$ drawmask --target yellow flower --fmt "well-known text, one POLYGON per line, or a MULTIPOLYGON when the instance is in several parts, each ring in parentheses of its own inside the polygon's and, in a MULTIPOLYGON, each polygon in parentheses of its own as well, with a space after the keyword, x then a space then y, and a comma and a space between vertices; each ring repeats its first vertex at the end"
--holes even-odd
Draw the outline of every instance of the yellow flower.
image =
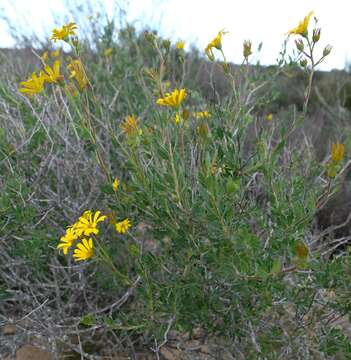
POLYGON ((273 115, 274 114, 270 113, 266 115, 266 120, 271 121, 273 120, 273 115))
POLYGON ((141 131, 138 126, 135 116, 131 115, 132 116, 127 116, 124 121, 120 124, 120 127, 125 134, 131 136, 129 135, 134 135, 141 134, 141 131))
POLYGON ((187 95, 185 90, 184 88, 179 90, 175 89, 171 94, 167 92, 163 98, 160 98, 155 102, 159 105, 166 106, 177 107, 180 105, 187 95))
POLYGON ((333 162, 338 163, 342 161, 344 157, 345 151, 345 145, 338 142, 333 144, 332 145, 331 157, 333 162))
POLYGON ((67 41, 69 36, 72 35, 76 35, 75 31, 77 28, 76 24, 73 22, 71 22, 67 24, 62 26, 61 28, 55 29, 52 31, 52 35, 51 40, 55 41, 60 40, 67 41))
POLYGON ((205 49, 205 52, 209 59, 209 60, 214 61, 214 57, 213 50, 211 49, 215 48, 219 50, 223 49, 222 48, 222 36, 227 33, 223 30, 219 31, 216 37, 209 43, 205 49))
POLYGON ((76 239, 78 239, 78 236, 73 228, 74 227, 71 227, 67 228, 65 235, 60 238, 60 242, 57 246, 57 249, 62 249, 65 256, 67 254, 68 250, 73 244, 76 239))
POLYGON ((178 49, 184 49, 185 43, 185 41, 180 40, 176 42, 175 47, 178 49))
POLYGON ((104 51, 104 56, 107 57, 111 57, 113 53, 113 49, 111 48, 109 48, 104 51))
POLYGON ((119 181, 117 177, 116 176, 112 184, 112 186, 114 191, 117 191, 119 187, 119 181))
POLYGON ((115 228, 118 233, 123 234, 131 227, 131 223, 129 219, 128 218, 124 220, 115 224, 115 228))
POLYGON ((31 77, 31 78, 26 81, 21 82, 20 85, 19 91, 23 94, 30 96, 42 92, 44 88, 44 82, 45 80, 41 73, 38 78, 37 73, 33 73, 31 77))
POLYGON ((175 115, 174 122, 177 124, 179 124, 181 121, 182 120, 180 115, 178 113, 175 115))
POLYGON ((308 15, 301 21, 299 23, 297 26, 289 31, 288 32, 289 35, 295 34, 296 35, 303 35, 307 33, 307 31, 309 23, 311 16, 315 13, 312 11, 310 11, 308 15))
POLYGON ((202 111, 196 112, 193 113, 194 117, 198 119, 202 119, 207 118, 211 116, 209 112, 206 110, 202 111))
POLYGON ((56 50, 51 52, 51 54, 50 54, 52 58, 55 58, 59 56, 60 54, 60 49, 58 49, 56 50))
POLYGON ((45 66, 43 76, 45 81, 49 83, 58 83, 58 82, 63 80, 64 79, 63 75, 60 74, 60 61, 56 60, 53 65, 53 68, 52 68, 48 65, 45 66))
POLYGON ((76 60, 72 60, 70 64, 67 67, 71 73, 70 78, 71 80, 73 77, 76 81, 80 90, 82 91, 85 89, 88 84, 88 79, 85 72, 84 67, 81 61, 77 59, 76 60))
POLYGON ((81 242, 77 244, 77 246, 74 251, 73 256, 75 259, 75 261, 80 261, 85 260, 90 258, 94 255, 93 240, 94 239, 90 238, 88 240, 84 238, 81 242))
POLYGON ((97 227, 98 223, 103 221, 106 219, 106 215, 100 216, 101 212, 100 211, 96 211, 94 215, 93 214, 91 210, 86 210, 83 214, 73 226, 75 233, 79 236, 83 235, 88 236, 91 234, 95 234, 95 235, 99 233, 99 231, 97 227))

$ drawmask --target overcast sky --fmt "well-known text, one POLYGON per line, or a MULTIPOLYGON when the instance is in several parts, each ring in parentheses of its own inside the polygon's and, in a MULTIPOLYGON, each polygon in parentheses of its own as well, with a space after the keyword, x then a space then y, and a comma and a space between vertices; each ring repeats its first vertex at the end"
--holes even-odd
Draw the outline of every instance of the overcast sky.
MULTIPOLYGON (((323 46, 329 44, 333 45, 333 51, 322 67, 325 70, 333 68, 343 69, 349 58, 351 63, 351 23, 350 19, 351 9, 351 0, 296 0, 290 1, 282 0, 145 0, 99 0, 104 3, 107 13, 112 14, 113 3, 121 3, 126 11, 128 21, 135 23, 137 27, 141 29, 144 25, 157 28, 162 35, 173 40, 184 39, 188 44, 192 43, 202 49, 216 35, 218 31, 224 28, 229 32, 223 39, 224 50, 229 59, 239 63, 242 59, 242 41, 249 38, 256 47, 263 41, 263 47, 259 56, 261 63, 268 64, 274 63, 282 46, 287 31, 295 26, 309 11, 314 10, 322 31, 320 46, 322 51, 323 46)), ((61 15, 67 12, 62 0, 0 0, 0 6, 10 18, 12 24, 21 23, 37 33, 43 33, 45 29, 50 29, 56 15, 61 15)), ((0 23, 0 46, 4 47, 13 45, 4 24, 0 23)), ((85 2, 82 0, 69 0, 70 4, 85 2)))

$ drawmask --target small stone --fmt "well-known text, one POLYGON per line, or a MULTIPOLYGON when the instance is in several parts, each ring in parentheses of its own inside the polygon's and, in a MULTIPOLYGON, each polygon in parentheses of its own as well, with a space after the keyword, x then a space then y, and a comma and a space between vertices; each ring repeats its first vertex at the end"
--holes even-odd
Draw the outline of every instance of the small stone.
POLYGON ((160 350, 161 355, 163 360, 184 360, 184 358, 181 351, 175 349, 171 349, 167 347, 162 347, 160 350))
POLYGON ((12 324, 7 324, 3 326, 2 331, 3 335, 7 336, 12 335, 14 335, 16 332, 16 326, 12 324))
POLYGON ((193 328, 192 337, 194 339, 203 339, 205 337, 205 333, 204 329, 203 329, 199 327, 198 327, 194 329, 193 328))
POLYGON ((51 353, 45 350, 43 350, 31 345, 26 345, 17 350, 16 355, 16 360, 53 360, 54 358, 51 353))

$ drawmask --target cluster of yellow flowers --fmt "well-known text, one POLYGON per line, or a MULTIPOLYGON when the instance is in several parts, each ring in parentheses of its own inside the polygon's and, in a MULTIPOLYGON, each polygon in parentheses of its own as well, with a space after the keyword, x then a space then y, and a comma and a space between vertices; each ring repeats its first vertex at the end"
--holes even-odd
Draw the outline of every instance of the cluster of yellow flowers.
POLYGON ((60 66, 61 64, 59 60, 56 60, 53 65, 53 67, 48 66, 50 65, 45 65, 44 69, 39 72, 39 77, 34 71, 30 78, 26 81, 21 82, 20 85, 19 91, 23 94, 30 96, 42 92, 44 89, 44 83, 52 83, 56 84, 62 82, 64 78, 60 73, 60 66))
MULTIPOLYGON (((311 51, 313 52, 314 45, 320 40, 321 33, 321 29, 317 28, 313 29, 311 40, 309 40, 308 35, 308 28, 310 21, 310 19, 314 13, 313 11, 310 11, 304 18, 302 21, 300 21, 296 27, 287 32, 288 35, 298 35, 302 37, 295 41, 296 47, 298 51, 306 56, 306 57, 299 62, 302 67, 306 67, 308 63, 308 58, 312 61, 312 54, 306 54, 305 49, 305 45, 303 40, 305 39, 307 40, 307 44, 311 51), (312 46, 310 45, 310 41, 312 41, 312 46)), ((327 45, 323 50, 323 57, 315 63, 319 64, 327 56, 329 55, 332 49, 332 45, 327 45)), ((317 24, 317 20, 315 17, 315 21, 317 24)), ((311 62, 314 63, 314 61, 311 62)))
MULTIPOLYGON (((106 215, 102 215, 100 210, 94 213, 90 210, 86 210, 79 218, 76 222, 68 227, 65 234, 60 238, 60 242, 57 246, 58 249, 62 250, 64 255, 67 255, 70 248, 74 246, 73 257, 77 262, 91 258, 94 254, 94 248, 93 237, 99 234, 98 224, 104 221, 107 217, 106 215)), ((115 228, 118 233, 122 234, 126 233, 131 226, 131 223, 129 219, 125 219, 125 220, 115 223, 115 228)), ((113 184, 113 188, 117 191, 119 183, 117 177, 113 184)))
MULTIPOLYGON (((205 52, 210 61, 214 61, 215 57, 212 49, 216 49, 222 52, 222 37, 227 33, 224 29, 219 31, 217 35, 213 40, 209 42, 205 49, 205 52)), ((288 35, 299 35, 303 37, 307 37, 308 33, 308 28, 310 19, 315 12, 311 11, 304 18, 303 20, 299 22, 297 26, 287 32, 288 35)), ((245 40, 243 44, 243 54, 245 61, 252 53, 252 44, 250 40, 245 40)), ((317 42, 320 37, 320 29, 315 29, 313 33, 313 42, 317 42)), ((328 55, 331 51, 331 47, 327 46, 323 53, 324 56, 328 55)))
MULTIPOLYGON (((188 120, 190 113, 187 109, 183 109, 183 111, 180 111, 180 106, 184 100, 188 96, 185 88, 181 89, 174 89, 172 93, 167 93, 161 98, 157 99, 156 104, 176 109, 179 111, 175 114, 174 121, 177 124, 181 124, 183 120, 188 120)), ((211 115, 207 109, 202 111, 196 111, 191 114, 197 119, 204 119, 210 117, 211 115)))
MULTIPOLYGON (((106 219, 106 215, 101 215, 101 211, 96 211, 94 215, 91 210, 87 210, 79 218, 75 223, 67 228, 65 235, 60 238, 60 242, 57 247, 58 249, 62 249, 64 254, 67 255, 69 249, 73 246, 76 241, 83 236, 89 237, 91 234, 96 235, 99 233, 98 224, 106 219)), ((90 258, 94 255, 93 240, 90 236, 90 238, 84 238, 79 242, 74 250, 73 255, 76 261, 86 260, 90 258)))
POLYGON ((177 124, 181 124, 183 119, 187 117, 187 114, 184 118, 184 110, 182 114, 180 112, 180 106, 184 100, 187 96, 187 94, 185 88, 181 88, 183 89, 174 89, 172 93, 167 93, 162 97, 158 99, 157 98, 156 104, 163 106, 170 107, 175 109, 179 111, 175 114, 174 121, 177 124))
MULTIPOLYGON (((44 68, 37 73, 34 71, 29 79, 20 83, 19 91, 23 94, 29 96, 40 93, 44 90, 45 83, 64 85, 64 76, 60 73, 61 61, 59 60, 55 60, 52 67, 47 63, 49 57, 46 51, 41 59, 44 64, 44 68)), ((80 91, 84 90, 88 84, 88 80, 83 65, 79 59, 74 59, 66 66, 70 73, 69 79, 74 79, 80 91)), ((75 23, 72 22, 61 27, 63 28, 54 29, 51 39, 54 41, 61 40, 66 42, 70 42, 70 36, 74 36, 76 27, 75 23)), ((54 58, 59 55, 59 50, 58 50, 51 53, 51 57, 54 58)), ((69 83, 68 88, 74 87, 73 83, 69 83)))

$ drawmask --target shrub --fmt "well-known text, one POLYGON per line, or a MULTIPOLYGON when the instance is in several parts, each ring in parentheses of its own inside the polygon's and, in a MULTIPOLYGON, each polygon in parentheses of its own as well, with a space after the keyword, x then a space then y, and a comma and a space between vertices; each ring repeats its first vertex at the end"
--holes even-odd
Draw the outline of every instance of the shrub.
MULTIPOLYGON (((206 54, 213 63, 217 51, 223 58, 215 63, 221 70, 230 90, 225 97, 208 101, 184 75, 188 58, 182 46, 175 46, 151 31, 138 37, 130 26, 121 31, 118 44, 112 43, 110 26, 95 53, 90 52, 77 36, 75 23, 70 23, 54 30, 53 40, 71 45, 71 53, 41 55, 41 70, 20 84, 20 91, 29 98, 16 95, 13 100, 25 131, 32 131, 29 141, 21 145, 30 153, 30 169, 47 166, 45 160, 55 164, 48 167, 44 189, 39 194, 56 199, 51 209, 56 215, 40 214, 39 224, 45 219, 46 230, 30 229, 27 217, 37 217, 38 206, 17 210, 24 196, 29 201, 31 189, 42 182, 24 170, 12 195, 10 176, 5 177, 6 187, 0 198, 3 207, 20 216, 13 221, 25 228, 22 233, 26 240, 15 246, 17 256, 32 259, 58 259, 57 268, 79 271, 79 291, 84 292, 86 306, 70 310, 63 321, 69 322, 72 316, 79 318, 75 326, 104 328, 121 338, 126 336, 153 347, 157 355, 167 341, 170 328, 185 333, 200 328, 215 339, 223 338, 230 352, 244 354, 245 358, 304 358, 311 356, 347 355, 350 351, 346 333, 336 327, 330 316, 342 318, 350 310, 349 253, 327 260, 331 252, 322 245, 322 235, 313 231, 313 220, 337 188, 346 169, 344 144, 336 142, 327 161, 321 164, 316 161, 312 149, 297 138, 307 117, 308 108, 316 66, 327 57, 331 49, 327 45, 320 59, 314 59, 314 48, 319 41, 318 28, 307 34, 310 15, 289 33, 298 35, 296 59, 287 64, 283 55, 277 66, 260 71, 260 67, 249 63, 253 48, 248 40, 243 45, 243 64, 234 68, 226 60, 221 40, 226 34, 223 30, 207 45, 206 54), (307 75, 307 83, 299 112, 289 112, 281 119, 265 109, 274 106, 276 83, 283 72, 289 71, 299 65, 307 75), (50 240, 60 230, 58 246, 50 240), (43 156, 44 149, 50 149, 48 159, 43 156), (116 294, 119 298, 118 302, 110 300, 116 294), (98 297, 89 294, 98 289, 98 297), (64 254, 57 255, 56 245, 64 254), (72 256, 79 263, 72 266, 72 256)), ((0 137, 4 155, 4 170, 9 171, 12 162, 21 162, 21 155, 8 144, 11 129, 10 125, 0 137)), ((68 289, 58 291, 56 302, 65 307, 76 290, 69 275, 68 289)), ((336 239, 332 245, 346 244, 346 239, 336 239)), ((9 220, 4 220, 2 226, 7 227, 9 220)), ((65 287, 62 278, 58 288, 65 287)))

